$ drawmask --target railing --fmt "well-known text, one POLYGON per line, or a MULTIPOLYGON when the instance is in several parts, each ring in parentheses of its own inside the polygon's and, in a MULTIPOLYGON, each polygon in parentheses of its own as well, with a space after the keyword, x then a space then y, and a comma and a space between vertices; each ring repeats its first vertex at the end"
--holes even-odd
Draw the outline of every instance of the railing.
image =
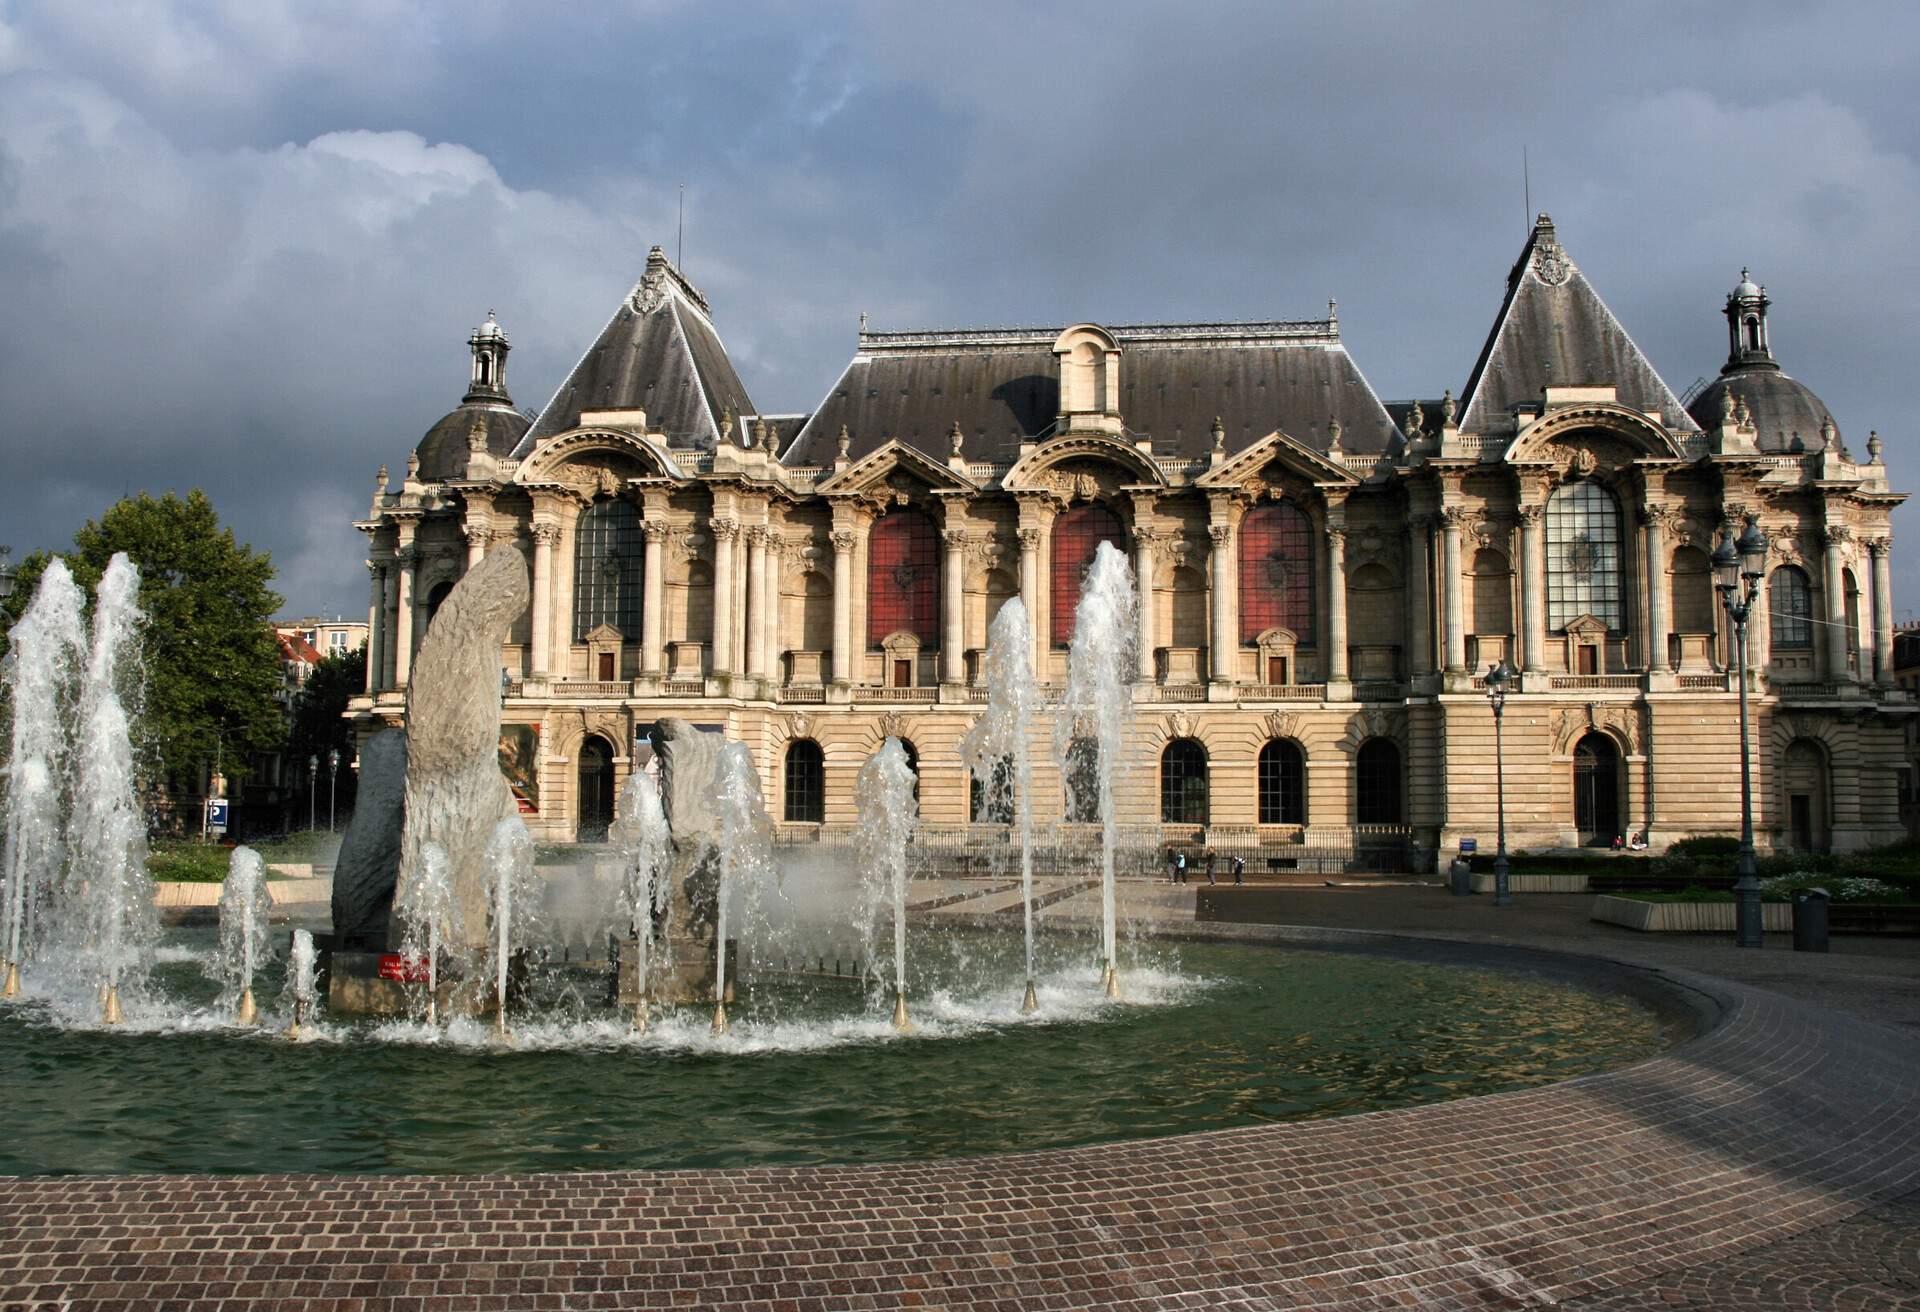
POLYGON ((1207 687, 1201 683, 1189 685, 1168 685, 1150 686, 1146 699, 1151 701, 1185 703, 1192 702, 1204 702, 1207 698, 1207 687))
POLYGON ((698 697, 704 695, 704 681, 699 679, 671 679, 664 681, 661 691, 663 696, 672 697, 698 697))
POLYGON ((1357 682, 1354 686, 1354 695, 1356 700, 1366 702, 1393 701, 1403 700, 1407 694, 1406 686, 1398 682, 1382 681, 1357 682))
POLYGON ((623 697, 631 696, 632 684, 626 681, 593 681, 559 680, 550 686, 550 695, 557 699, 577 699, 623 697))
POLYGON ((1692 691, 1726 691, 1729 686, 1730 675, 1723 673, 1711 673, 1703 674, 1681 674, 1676 677, 1676 687, 1681 690, 1692 691))
POLYGON ((779 689, 778 700, 785 703, 806 704, 820 704, 826 702, 826 689, 820 686, 797 686, 789 685, 779 689))
POLYGON ((1611 674, 1607 675, 1576 675, 1554 676, 1550 677, 1550 687, 1554 690, 1637 691, 1641 685, 1641 676, 1633 674, 1611 674))
POLYGON ((929 703, 935 701, 937 689, 930 687, 872 687, 859 689, 855 699, 863 701, 929 703))
POLYGON ((1774 680, 1771 684, 1772 690, 1784 699, 1800 700, 1817 699, 1828 699, 1851 695, 1861 691, 1860 685, 1844 680, 1826 680, 1793 682, 1774 680))
POLYGON ((1303 700, 1318 701, 1324 699, 1324 685, 1312 684, 1307 685, 1287 684, 1250 684, 1243 687, 1239 694, 1242 700, 1303 700))
POLYGON ((509 698, 515 698, 525 696, 524 683, 520 681, 511 681, 504 686, 504 695, 509 698))

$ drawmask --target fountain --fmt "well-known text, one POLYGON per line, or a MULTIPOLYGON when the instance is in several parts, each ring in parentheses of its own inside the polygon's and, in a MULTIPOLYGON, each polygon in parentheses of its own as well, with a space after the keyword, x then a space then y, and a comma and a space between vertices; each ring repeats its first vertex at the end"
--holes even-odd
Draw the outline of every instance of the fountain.
POLYGON ((76 673, 86 642, 82 594, 64 562, 56 558, 47 565, 32 602, 10 633, 11 649, 1 674, 12 710, 4 850, 4 898, 0 957, 4 957, 4 997, 17 997, 21 990, 20 970, 34 935, 34 903, 57 883, 63 866, 62 791, 66 776, 69 733, 66 725, 76 673))
POLYGON ((310 930, 298 929, 293 932, 288 964, 287 991, 291 996, 292 1019, 286 1032, 288 1039, 299 1039, 315 1005, 317 990, 317 960, 314 940, 310 930))
POLYGON ((251 1026, 257 1023, 258 1013, 252 986, 259 960, 266 950, 268 909, 264 880, 265 866, 259 854, 245 845, 234 848, 219 903, 220 954, 221 974, 227 988, 222 1003, 231 1008, 235 1025, 251 1026))
POLYGON ((717 876, 714 891, 715 918, 713 999, 716 1005, 711 1030, 717 1035, 729 1029, 725 1005, 732 995, 727 973, 729 941, 727 935, 729 893, 740 898, 743 910, 751 911, 767 878, 774 873, 770 828, 752 758, 744 743, 725 743, 715 763, 713 798, 717 814, 714 861, 717 876))
POLYGON ((438 1022, 440 984, 439 969, 444 943, 450 941, 447 931, 455 911, 445 850, 430 839, 422 844, 417 876, 399 891, 394 909, 402 927, 402 949, 403 973, 411 978, 402 982, 416 982, 425 984, 424 1018, 429 1026, 438 1022))
POLYGON ((861 768, 856 784, 862 871, 867 880, 886 885, 892 894, 893 928, 894 1003, 892 1023, 897 1031, 911 1029, 906 1000, 906 848, 914 825, 916 806, 913 795, 915 776, 899 739, 889 736, 861 768))
POLYGON ((659 793, 651 776, 638 769, 628 779, 618 799, 609 838, 621 855, 618 914, 627 921, 635 948, 633 1030, 644 1031, 648 1026, 654 939, 661 934, 671 937, 671 925, 661 923, 671 912, 664 878, 671 853, 672 839, 659 793))
POLYGON ((1116 908, 1114 884, 1117 823, 1114 797, 1116 778, 1124 770, 1125 735, 1131 719, 1132 680, 1136 669, 1137 599, 1132 573, 1122 553, 1104 540, 1099 546, 1080 598, 1070 650, 1068 680, 1054 723, 1055 750, 1071 791, 1080 786, 1071 769, 1072 743, 1084 728, 1091 728, 1098 751, 1096 775, 1101 841, 1103 985, 1110 998, 1120 994, 1116 964, 1116 908))
POLYGON ((1003 784, 1010 788, 1020 846, 1025 985, 1021 1011, 1030 1015, 1038 1009, 1034 951, 1031 762, 1028 733, 1041 701, 1031 665, 1031 629, 1024 602, 1015 596, 1004 603, 990 626, 983 675, 988 697, 987 709, 962 742, 962 753, 985 796, 1003 784))
POLYGON ((502 1041, 510 1037, 507 1016, 509 972, 516 950, 529 943, 536 927, 541 900, 541 886, 534 868, 532 839, 523 821, 516 814, 496 822, 484 850, 484 860, 493 880, 488 973, 492 984, 496 1034, 502 1041))

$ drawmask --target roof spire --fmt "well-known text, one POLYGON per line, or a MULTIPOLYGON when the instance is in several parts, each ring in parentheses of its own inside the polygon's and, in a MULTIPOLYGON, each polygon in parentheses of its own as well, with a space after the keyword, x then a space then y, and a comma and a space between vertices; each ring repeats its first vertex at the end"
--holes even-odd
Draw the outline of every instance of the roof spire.
POLYGON ((1780 367, 1771 355, 1767 318, 1770 301, 1763 288, 1751 279, 1749 269, 1743 265, 1738 283, 1726 299, 1724 311, 1729 327, 1729 356, 1722 374, 1742 370, 1776 370, 1780 367))
POLYGON ((469 389, 463 398, 463 404, 490 404, 511 406, 512 402, 505 383, 506 360, 510 347, 507 337, 496 320, 494 311, 489 309, 484 323, 474 330, 468 341, 472 357, 469 389))

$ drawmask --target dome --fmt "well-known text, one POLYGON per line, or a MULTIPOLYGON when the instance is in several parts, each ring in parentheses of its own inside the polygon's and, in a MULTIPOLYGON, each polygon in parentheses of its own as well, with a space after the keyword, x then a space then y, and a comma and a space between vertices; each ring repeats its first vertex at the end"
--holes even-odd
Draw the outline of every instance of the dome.
POLYGON ((473 337, 474 343, 497 340, 505 342, 505 334, 495 319, 494 312, 490 309, 485 323, 475 330, 473 337))
POLYGON ((486 452, 497 457, 508 457, 532 422, 512 408, 494 404, 463 404, 440 419, 425 434, 415 449, 419 464, 419 478, 423 481, 440 481, 465 477, 470 449, 470 436, 476 424, 484 427, 486 452))
POLYGON ((1762 289, 1750 279, 1748 269, 1743 267, 1739 283, 1731 294, 1733 298, 1741 300, 1759 298, 1762 294, 1762 289))
POLYGON ((1702 429, 1711 430, 1721 425, 1722 397, 1730 394, 1736 403, 1745 402, 1757 430, 1757 446, 1765 452, 1787 452, 1796 433, 1807 451, 1818 448, 1823 425, 1832 419, 1826 405, 1803 383, 1776 369, 1735 370, 1722 375, 1700 392, 1688 407, 1688 412, 1702 429))

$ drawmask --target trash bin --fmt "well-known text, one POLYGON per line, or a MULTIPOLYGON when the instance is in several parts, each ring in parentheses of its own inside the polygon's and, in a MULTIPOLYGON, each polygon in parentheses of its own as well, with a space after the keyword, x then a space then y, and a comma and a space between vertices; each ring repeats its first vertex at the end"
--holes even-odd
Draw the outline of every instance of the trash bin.
POLYGON ((1469 862, 1462 858, 1455 858, 1449 865, 1449 880, 1450 892, 1454 895, 1470 895, 1473 891, 1471 869, 1469 862))
POLYGON ((1825 952, 1829 951, 1828 934, 1830 894, 1823 888, 1810 888, 1794 891, 1792 903, 1793 948, 1797 951, 1825 952))

